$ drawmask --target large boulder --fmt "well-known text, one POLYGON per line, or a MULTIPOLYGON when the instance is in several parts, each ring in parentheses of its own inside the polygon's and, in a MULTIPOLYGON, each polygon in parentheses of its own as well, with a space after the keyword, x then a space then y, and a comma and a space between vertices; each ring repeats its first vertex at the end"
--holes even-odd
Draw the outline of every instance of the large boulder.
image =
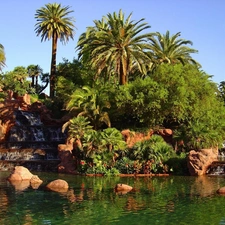
POLYGON ((16 181, 27 180, 31 180, 31 179, 33 176, 33 174, 26 168, 22 166, 16 166, 14 169, 14 170, 10 175, 8 178, 9 181, 14 180, 12 181, 18 180, 16 181))
POLYGON ((57 192, 67 192, 69 187, 68 183, 64 180, 60 179, 56 179, 58 180, 55 180, 49 183, 49 184, 45 187, 49 190, 57 192))
POLYGON ((187 164, 190 175, 195 176, 203 175, 206 174, 207 171, 212 162, 217 161, 218 155, 218 149, 216 148, 212 148, 208 149, 202 149, 198 151, 192 150, 190 151, 188 156, 187 159, 187 164))
POLYGON ((15 187, 16 190, 23 190, 30 186, 30 184, 33 189, 36 189, 41 185, 43 181, 36 175, 34 175, 26 168, 22 166, 16 166, 14 169, 14 170, 7 179, 9 180, 11 184, 15 187))

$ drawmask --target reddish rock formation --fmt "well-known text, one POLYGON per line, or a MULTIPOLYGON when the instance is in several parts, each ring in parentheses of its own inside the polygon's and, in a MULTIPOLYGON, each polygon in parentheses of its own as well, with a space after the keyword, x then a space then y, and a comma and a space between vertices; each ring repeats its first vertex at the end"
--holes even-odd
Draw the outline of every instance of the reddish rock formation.
POLYGON ((133 146, 136 142, 150 139, 150 138, 154 132, 153 131, 152 129, 148 130, 150 131, 146 133, 148 134, 146 134, 138 132, 133 132, 128 129, 126 130, 124 130, 121 132, 129 148, 133 147, 133 146))
POLYGON ((187 158, 187 164, 189 171, 190 175, 197 176, 206 174, 207 171, 212 162, 217 160, 218 154, 218 150, 216 147, 215 149, 211 148, 212 149, 203 149, 199 151, 191 150, 187 158))
POLYGON ((58 147, 58 156, 61 162, 58 166, 58 172, 63 173, 76 173, 76 163, 74 157, 72 153, 72 151, 74 148, 74 139, 67 139, 66 144, 59 144, 58 147))
POLYGON ((58 151, 70 151, 71 152, 74 148, 74 138, 70 139, 69 138, 67 139, 65 144, 59 144, 58 147, 58 151))
POLYGON ((121 132, 129 148, 133 147, 133 145, 137 142, 146 140, 150 139, 153 134, 157 134, 163 137, 164 140, 168 143, 172 143, 172 135, 173 133, 171 129, 160 129, 156 131, 153 131, 153 129, 149 129, 149 131, 145 133, 137 132, 130 131, 129 129, 125 130, 124 130, 121 132))
POLYGON ((41 121, 42 121, 44 125, 61 125, 65 122, 66 118, 61 119, 61 120, 54 119, 53 120, 51 111, 47 109, 47 108, 42 102, 38 101, 37 101, 32 104, 31 105, 30 97, 27 93, 23 96, 18 96, 13 93, 9 91, 7 98, 2 102, 0 104, 0 116, 1 114, 0 123, 0 142, 4 142, 11 127, 14 126, 15 122, 15 117, 14 113, 16 110, 20 110, 34 112, 38 112, 40 115, 41 121))
POLYGON ((49 183, 49 184, 45 187, 49 190, 57 192, 67 192, 69 187, 68 183, 65 181, 61 179, 56 179, 58 180, 55 180, 49 183))
POLYGON ((74 159, 73 154, 72 155, 71 151, 59 151, 58 154, 58 156, 61 162, 60 163, 58 166, 58 172, 61 173, 69 173, 74 174, 78 173, 76 171, 76 163, 74 159))

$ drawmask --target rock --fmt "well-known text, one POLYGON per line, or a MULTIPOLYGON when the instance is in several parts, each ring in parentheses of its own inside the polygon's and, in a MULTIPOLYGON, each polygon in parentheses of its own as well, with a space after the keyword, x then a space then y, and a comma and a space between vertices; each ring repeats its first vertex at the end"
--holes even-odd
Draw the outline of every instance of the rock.
POLYGON ((118 192, 124 193, 123 194, 128 192, 132 190, 134 188, 130 186, 125 184, 119 183, 121 184, 117 184, 115 187, 115 191, 118 192))
POLYGON ((207 171, 212 162, 217 160, 218 156, 218 150, 216 147, 215 149, 211 148, 209 149, 203 149, 199 151, 191 150, 187 158, 187 164, 190 175, 195 176, 203 175, 206 174, 207 171))
POLYGON ((49 183, 49 184, 45 187, 49 190, 57 192, 67 192, 69 187, 68 183, 64 180, 60 179, 56 179, 58 180, 55 180, 49 183))
POLYGON ((152 129, 151 128, 148 132, 144 133, 137 132, 133 132, 128 129, 126 130, 124 130, 120 133, 122 134, 124 139, 127 144, 127 145, 129 148, 133 147, 136 142, 142 141, 150 139, 153 133, 154 133, 152 129))
POLYGON ((10 185, 13 185, 16 191, 23 191, 28 188, 29 188, 30 184, 30 181, 28 180, 13 180, 9 182, 12 184, 10 185))
POLYGON ((31 179, 33 176, 33 174, 26 168, 22 166, 16 166, 14 169, 13 173, 8 177, 8 179, 9 181, 14 180, 31 180, 31 179))
POLYGON ((59 144, 58 147, 58 151, 71 151, 71 153, 74 148, 74 138, 70 139, 68 139, 66 140, 66 144, 59 144))
POLYGON ((173 133, 174 132, 170 129, 159 129, 157 133, 161 135, 162 136, 171 136, 173 133))
POLYGON ((22 166, 16 166, 14 169, 13 173, 7 178, 10 182, 16 189, 17 190, 23 190, 30 186, 30 184, 33 189, 37 189, 40 186, 43 181, 36 175, 34 175, 26 168, 22 166))
POLYGON ((58 152, 58 156, 61 162, 60 163, 58 166, 58 172, 61 173, 76 173, 76 167, 77 169, 76 165, 73 155, 71 151, 67 151, 63 150, 58 152))
POLYGON ((30 184, 33 189, 38 189, 39 187, 43 182, 37 175, 33 175, 30 181, 30 184))
POLYGON ((222 187, 218 189, 217 192, 218 194, 222 194, 225 195, 225 187, 222 187))
POLYGON ((34 154, 39 154, 37 155, 45 156, 46 154, 45 150, 40 149, 36 149, 34 152, 34 154))

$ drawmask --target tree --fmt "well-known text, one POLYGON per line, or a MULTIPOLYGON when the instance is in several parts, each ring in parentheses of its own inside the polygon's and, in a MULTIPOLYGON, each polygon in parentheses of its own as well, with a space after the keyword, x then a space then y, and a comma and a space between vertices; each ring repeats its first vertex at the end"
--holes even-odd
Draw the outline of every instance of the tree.
POLYGON ((190 64, 194 64, 200 66, 200 64, 192 58, 190 54, 195 53, 199 52, 198 51, 194 49, 187 46, 185 45, 191 45, 193 44, 190 40, 180 39, 177 38, 181 36, 180 32, 179 32, 174 35, 170 36, 170 34, 168 30, 165 35, 163 35, 158 32, 157 32, 149 38, 151 45, 151 53, 153 54, 154 58, 156 64, 162 64, 166 63, 171 64, 181 63, 184 65, 188 63, 190 64))
POLYGON ((225 105, 225 81, 221 81, 218 87, 219 92, 218 95, 224 102, 225 105))
POLYGON ((151 78, 160 85, 164 89, 168 92, 167 97, 161 107, 161 111, 160 115, 165 118, 162 126, 165 127, 170 128, 176 131, 177 141, 183 141, 186 150, 195 149, 200 147, 204 148, 213 147, 220 144, 225 137, 225 113, 224 102, 218 95, 218 88, 216 84, 210 80, 211 76, 200 70, 195 66, 188 64, 184 66, 180 64, 173 65, 166 64, 160 65, 152 75, 151 78), (202 143, 197 143, 198 140, 202 143))
POLYGON ((33 90, 32 89, 30 86, 30 81, 27 80, 28 76, 28 73, 27 68, 20 66, 16 67, 15 67, 13 71, 7 72, 2 76, 2 88, 5 92, 6 91, 10 90, 19 95, 22 96, 26 93, 32 93, 33 90))
POLYGON ((36 11, 35 18, 36 20, 37 18, 37 22, 35 25, 35 29, 37 36, 41 35, 41 41, 49 40, 52 39, 52 58, 51 62, 50 81, 50 97, 54 97, 55 95, 56 72, 56 64, 57 44, 58 40, 59 40, 64 44, 66 44, 69 40, 69 38, 73 39, 74 31, 74 23, 73 25, 74 19, 68 15, 74 11, 70 10, 70 6, 61 6, 61 4, 55 3, 50 3, 45 5, 45 7, 42 7, 36 11))
POLYGON ((43 71, 39 65, 29 65, 27 68, 29 76, 29 78, 30 76, 32 80, 31 82, 31 86, 33 89, 34 87, 37 94, 38 92, 38 78, 43 72, 43 71))
POLYGON ((5 54, 4 47, 1 43, 0 46, 0 72, 3 66, 4 68, 6 59, 5 54))
POLYGON ((146 23, 141 23, 145 20, 143 18, 136 22, 131 21, 132 12, 125 20, 124 14, 121 9, 117 15, 116 11, 112 14, 108 14, 100 20, 94 20, 95 26, 93 27, 89 27, 86 32, 81 35, 79 39, 77 48, 79 51, 79 57, 83 60, 89 60, 92 68, 96 69, 98 75, 105 73, 106 76, 118 76, 119 84, 123 85, 127 83, 128 81, 129 74, 137 70, 146 75, 148 69, 145 67, 151 63, 151 59, 147 53, 147 49, 150 49, 146 39, 151 37, 151 33, 141 33, 151 27, 146 23))
POLYGON ((75 89, 84 85, 85 75, 83 71, 84 67, 82 63, 75 59, 71 62, 68 60, 64 58, 62 62, 57 65, 57 83, 56 88, 57 98, 60 98, 63 102, 67 102, 71 95, 74 91, 75 89))

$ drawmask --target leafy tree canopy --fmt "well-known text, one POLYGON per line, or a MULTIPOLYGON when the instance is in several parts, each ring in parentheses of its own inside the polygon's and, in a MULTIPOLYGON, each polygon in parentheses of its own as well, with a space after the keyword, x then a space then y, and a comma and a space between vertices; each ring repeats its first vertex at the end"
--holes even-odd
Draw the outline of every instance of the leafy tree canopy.
POLYGON ((10 90, 17 94, 21 96, 25 94, 26 93, 33 93, 34 91, 30 86, 30 81, 27 79, 29 75, 28 72, 27 68, 26 68, 22 66, 17 66, 19 67, 15 67, 13 71, 7 72, 4 74, 2 76, 3 90, 6 91, 10 90))

